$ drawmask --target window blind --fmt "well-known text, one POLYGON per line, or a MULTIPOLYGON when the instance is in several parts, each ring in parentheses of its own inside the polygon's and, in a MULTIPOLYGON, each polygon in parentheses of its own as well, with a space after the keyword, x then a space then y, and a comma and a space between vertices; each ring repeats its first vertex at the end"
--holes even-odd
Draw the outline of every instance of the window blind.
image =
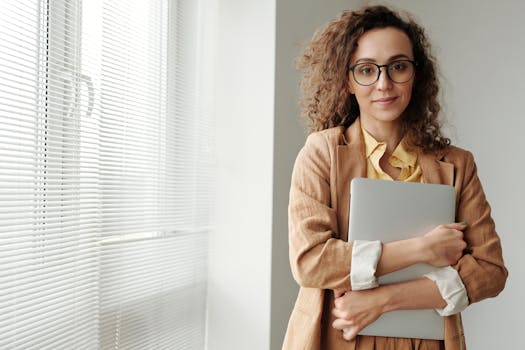
POLYGON ((213 181, 213 123, 208 110, 207 73, 209 68, 203 54, 209 46, 205 25, 206 1, 130 0, 36 0, 26 1, 4 0, 0 6, 0 260, 3 268, 0 277, 0 349, 198 349, 204 347, 206 282, 206 252, 214 190, 213 181))
POLYGON ((63 48, 51 54, 52 47, 64 39, 64 35, 58 35, 58 28, 65 25, 64 8, 60 9, 54 4, 38 1, 3 1, 0 13, 0 131, 0 221, 0 263, 2 267, 0 275, 0 349, 96 348, 98 329, 97 319, 98 281, 98 255, 96 205, 87 184, 80 184, 79 147, 75 117, 79 107, 74 104, 71 83, 61 75, 71 70, 73 57, 68 57, 63 48), (58 17, 52 21, 49 16, 56 12, 58 17))

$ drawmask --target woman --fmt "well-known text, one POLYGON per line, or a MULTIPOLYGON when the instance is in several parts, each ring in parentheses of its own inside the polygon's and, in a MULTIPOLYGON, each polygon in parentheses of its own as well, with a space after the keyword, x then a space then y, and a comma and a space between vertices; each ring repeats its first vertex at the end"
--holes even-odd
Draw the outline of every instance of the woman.
POLYGON ((438 119, 440 108, 437 97, 439 91, 434 62, 424 30, 412 20, 381 6, 344 12, 315 35, 297 62, 302 73, 303 111, 309 121, 311 134, 296 160, 292 177, 289 210, 290 259, 293 275, 301 288, 289 322, 283 349, 465 349, 465 343, 460 313, 468 304, 498 295, 505 285, 507 271, 503 263, 501 246, 471 153, 450 145, 450 141, 442 135, 438 119), (454 186, 456 191, 456 223, 444 223, 421 237, 384 244, 377 242, 347 242, 350 181, 356 177, 447 184, 454 186), (433 309, 445 317, 445 341, 362 336, 357 333, 385 312, 402 309, 433 309), (441 268, 438 272, 413 281, 386 286, 377 286, 376 277, 423 261, 441 268))

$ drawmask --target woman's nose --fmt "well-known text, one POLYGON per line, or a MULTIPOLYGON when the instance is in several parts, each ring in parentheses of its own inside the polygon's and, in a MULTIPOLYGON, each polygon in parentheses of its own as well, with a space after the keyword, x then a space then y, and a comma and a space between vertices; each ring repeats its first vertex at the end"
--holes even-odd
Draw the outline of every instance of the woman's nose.
POLYGON ((388 75, 387 71, 388 67, 381 67, 380 70, 380 74, 378 80, 376 84, 377 89, 382 90, 390 89, 392 86, 392 82, 388 75))

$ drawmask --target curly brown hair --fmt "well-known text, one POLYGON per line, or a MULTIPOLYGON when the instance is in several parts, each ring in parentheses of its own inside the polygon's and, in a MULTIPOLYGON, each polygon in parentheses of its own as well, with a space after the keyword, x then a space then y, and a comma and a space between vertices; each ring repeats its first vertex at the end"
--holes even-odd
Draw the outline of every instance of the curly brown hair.
POLYGON ((341 125, 347 127, 351 125, 361 113, 355 96, 348 91, 349 76, 348 65, 352 56, 356 49, 359 38, 366 32, 375 28, 395 27, 405 32, 412 44, 414 59, 418 64, 411 99, 401 119, 402 132, 406 137, 409 145, 422 147, 425 152, 443 149, 450 144, 450 139, 443 136, 438 118, 441 107, 438 101, 439 86, 437 76, 435 59, 431 53, 430 45, 423 28, 416 23, 408 14, 401 15, 384 6, 373 6, 354 11, 345 11, 314 34, 301 55, 297 59, 297 68, 303 73, 300 85, 302 93, 300 104, 303 114, 307 118, 309 133, 341 125))

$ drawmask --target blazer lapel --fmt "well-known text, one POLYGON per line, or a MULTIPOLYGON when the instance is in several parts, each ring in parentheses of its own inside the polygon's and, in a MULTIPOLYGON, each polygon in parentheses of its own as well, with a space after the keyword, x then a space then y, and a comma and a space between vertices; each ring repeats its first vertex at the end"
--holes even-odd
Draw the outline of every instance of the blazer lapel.
POLYGON ((366 177, 366 163, 364 142, 362 138, 360 122, 358 118, 343 134, 343 142, 337 148, 336 157, 336 190, 333 194, 337 199, 335 204, 337 212, 338 219, 339 237, 344 240, 347 240, 348 234, 348 222, 350 195, 350 183, 353 178, 360 177, 366 177))
POLYGON ((420 149, 418 152, 418 162, 421 167, 424 181, 428 183, 454 185, 454 164, 438 160, 443 158, 439 154, 436 156, 435 154, 423 153, 420 149))

